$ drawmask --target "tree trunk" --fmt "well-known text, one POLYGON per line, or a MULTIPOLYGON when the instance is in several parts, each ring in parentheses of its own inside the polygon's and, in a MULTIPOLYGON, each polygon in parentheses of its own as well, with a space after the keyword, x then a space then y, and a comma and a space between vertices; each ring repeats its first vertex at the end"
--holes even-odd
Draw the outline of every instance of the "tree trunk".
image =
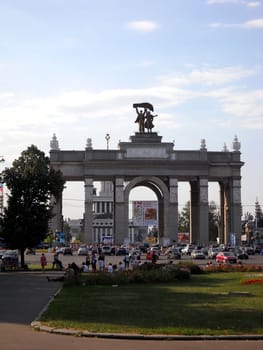
POLYGON ((25 266, 25 249, 24 248, 20 250, 21 260, 21 268, 24 268, 25 266))

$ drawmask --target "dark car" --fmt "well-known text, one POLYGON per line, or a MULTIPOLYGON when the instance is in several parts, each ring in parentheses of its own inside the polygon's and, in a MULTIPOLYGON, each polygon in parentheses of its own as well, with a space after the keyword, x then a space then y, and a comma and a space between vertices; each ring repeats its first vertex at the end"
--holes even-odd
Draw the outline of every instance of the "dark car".
POLYGON ((262 254, 263 249, 263 245, 259 244, 261 245, 256 245, 254 250, 255 252, 255 254, 262 254))
POLYGON ((255 252, 254 248, 250 246, 245 246, 247 247, 244 247, 245 252, 249 255, 254 255, 255 253, 255 252))
POLYGON ((180 260, 181 258, 181 253, 179 248, 169 248, 166 253, 166 254, 168 258, 169 259, 173 259, 180 260))
POLYGON ((116 252, 116 256, 125 256, 127 253, 126 249, 124 248, 119 248, 116 252))
POLYGON ((242 259, 247 260, 249 257, 246 251, 241 249, 237 249, 235 252, 235 256, 236 255, 238 259, 242 259))
POLYGON ((73 252, 71 247, 64 247, 63 250, 63 255, 73 255, 73 252))

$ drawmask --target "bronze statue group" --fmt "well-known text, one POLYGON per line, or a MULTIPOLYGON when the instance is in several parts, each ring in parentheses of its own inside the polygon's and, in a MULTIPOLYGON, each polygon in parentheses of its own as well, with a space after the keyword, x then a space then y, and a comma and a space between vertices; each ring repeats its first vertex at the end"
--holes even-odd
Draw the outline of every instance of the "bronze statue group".
POLYGON ((137 119, 136 117, 135 123, 138 123, 139 127, 139 132, 141 133, 145 133, 145 130, 147 130, 147 133, 151 133, 153 128, 154 128, 153 119, 158 115, 153 115, 152 116, 151 111, 153 111, 153 107, 151 104, 147 103, 142 103, 138 104, 134 104, 133 106, 136 110, 137 114, 137 119))

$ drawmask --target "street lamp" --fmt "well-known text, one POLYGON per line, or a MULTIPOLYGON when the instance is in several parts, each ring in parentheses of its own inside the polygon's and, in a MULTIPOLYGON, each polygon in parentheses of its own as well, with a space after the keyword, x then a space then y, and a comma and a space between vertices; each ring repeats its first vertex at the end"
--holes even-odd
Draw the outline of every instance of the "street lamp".
POLYGON ((107 133, 105 137, 107 144, 107 150, 109 150, 109 145, 110 135, 107 133))
MULTIPOLYGON (((0 213, 2 216, 3 212, 4 204, 3 187, 2 176, 1 177, 2 173, 0 173, 0 213)), ((5 161, 3 157, 4 156, 0 156, 0 161, 1 163, 5 161)))

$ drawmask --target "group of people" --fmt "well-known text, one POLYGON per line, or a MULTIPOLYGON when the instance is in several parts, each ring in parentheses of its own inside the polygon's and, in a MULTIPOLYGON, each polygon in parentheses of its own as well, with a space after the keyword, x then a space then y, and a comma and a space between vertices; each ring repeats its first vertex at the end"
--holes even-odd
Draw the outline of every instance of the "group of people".
MULTIPOLYGON (((105 256, 101 251, 98 255, 94 252, 91 254, 87 254, 84 261, 80 267, 74 262, 67 267, 66 270, 73 269, 75 274, 83 272, 84 273, 88 272, 107 271, 111 273, 118 271, 126 271, 130 269, 134 269, 134 268, 141 263, 136 254, 129 255, 128 252, 118 264, 108 263, 106 267, 105 262, 105 256)), ((59 258, 59 253, 56 252, 53 257, 52 269, 64 270, 62 262, 59 258)), ((151 263, 156 264, 158 257, 156 253, 149 250, 146 255, 146 263, 151 263)), ((47 259, 44 253, 42 253, 40 258, 40 262, 42 270, 44 271, 47 264, 47 259)))

